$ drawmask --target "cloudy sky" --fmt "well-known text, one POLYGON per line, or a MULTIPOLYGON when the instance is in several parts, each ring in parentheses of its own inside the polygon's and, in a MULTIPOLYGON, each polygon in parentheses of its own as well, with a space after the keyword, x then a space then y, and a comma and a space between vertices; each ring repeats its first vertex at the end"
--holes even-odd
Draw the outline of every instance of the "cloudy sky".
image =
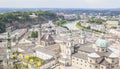
POLYGON ((0 8, 120 8, 120 0, 0 0, 0 8))

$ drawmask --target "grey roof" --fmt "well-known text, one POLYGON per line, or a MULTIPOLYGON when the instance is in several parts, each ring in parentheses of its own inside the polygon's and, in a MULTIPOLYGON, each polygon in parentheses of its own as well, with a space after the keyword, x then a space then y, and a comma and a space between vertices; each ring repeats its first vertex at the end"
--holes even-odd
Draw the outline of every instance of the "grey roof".
POLYGON ((112 50, 111 52, 108 48, 108 51, 104 53, 105 52, 96 52, 97 54, 101 56, 108 57, 112 54, 112 50))
POLYGON ((82 59, 87 60, 88 57, 87 54, 84 54, 76 53, 72 56, 75 57, 82 59))
POLYGON ((3 60, 5 56, 6 55, 2 55, 2 57, 0 53, 0 61, 1 60, 3 60))
POLYGON ((46 42, 53 41, 54 41, 53 37, 49 34, 44 34, 41 38, 42 41, 48 41, 46 42))
POLYGON ((105 60, 102 60, 104 61, 100 61, 102 62, 98 64, 100 64, 106 66, 110 64, 110 63, 105 60))
POLYGON ((56 55, 56 52, 49 50, 45 48, 40 48, 35 50, 49 55, 54 56, 56 55))
POLYGON ((94 49, 90 47, 80 46, 81 47, 77 50, 80 51, 88 53, 92 53, 96 51, 94 49))

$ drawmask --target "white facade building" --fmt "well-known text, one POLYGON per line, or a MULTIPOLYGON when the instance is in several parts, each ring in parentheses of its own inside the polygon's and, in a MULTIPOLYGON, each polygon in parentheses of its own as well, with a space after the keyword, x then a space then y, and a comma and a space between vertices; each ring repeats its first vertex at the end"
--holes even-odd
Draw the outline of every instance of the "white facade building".
POLYGON ((39 48, 41 49, 37 49, 36 52, 36 57, 38 57, 44 60, 48 60, 54 58, 56 54, 55 52, 44 48, 39 48))

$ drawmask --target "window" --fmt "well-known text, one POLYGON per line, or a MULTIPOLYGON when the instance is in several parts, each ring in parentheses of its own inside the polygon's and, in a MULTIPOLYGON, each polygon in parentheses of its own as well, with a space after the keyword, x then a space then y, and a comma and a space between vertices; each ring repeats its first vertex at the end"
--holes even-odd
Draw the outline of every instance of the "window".
POLYGON ((114 60, 112 60, 112 63, 114 63, 114 60))
POLYGON ((99 52, 99 47, 98 50, 99 52))
POLYGON ((92 62, 92 60, 89 61, 92 62))
POLYGON ((116 66, 119 67, 119 65, 116 66))
POLYGON ((82 59, 81 62, 83 62, 82 59))
POLYGON ((78 59, 77 60, 78 62, 78 59))
POLYGON ((101 68, 103 68, 102 66, 101 68))
POLYGON ((96 62, 97 64, 97 59, 96 62))
POLYGON ((104 51, 104 49, 101 50, 104 51))
POLYGON ((114 68, 114 66, 111 66, 111 68, 114 68))

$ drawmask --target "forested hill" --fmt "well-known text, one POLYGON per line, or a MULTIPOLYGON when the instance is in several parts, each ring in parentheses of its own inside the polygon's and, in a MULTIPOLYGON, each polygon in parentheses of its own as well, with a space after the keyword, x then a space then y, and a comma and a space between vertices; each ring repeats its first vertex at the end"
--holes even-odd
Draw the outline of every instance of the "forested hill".
POLYGON ((11 26, 13 26, 17 28, 27 27, 32 25, 33 24, 42 23, 49 20, 56 20, 57 19, 57 15, 55 13, 47 11, 33 11, 35 12, 29 11, 15 11, 17 12, 13 12, 1 13, 0 16, 0 33, 4 32, 6 27, 11 26))

